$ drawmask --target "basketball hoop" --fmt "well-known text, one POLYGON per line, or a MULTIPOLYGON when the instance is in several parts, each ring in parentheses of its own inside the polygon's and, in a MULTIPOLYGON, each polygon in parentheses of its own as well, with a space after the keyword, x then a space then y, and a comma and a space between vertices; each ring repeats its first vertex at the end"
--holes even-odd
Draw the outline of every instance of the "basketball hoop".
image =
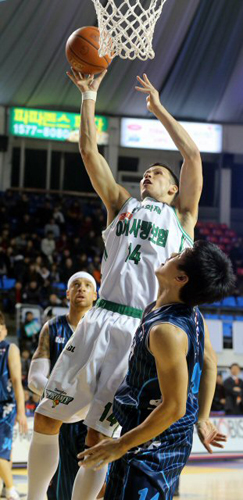
POLYGON ((133 59, 138 58, 142 60, 153 59, 155 55, 152 47, 152 43, 155 25, 161 13, 164 4, 166 0, 151 0, 148 8, 144 9, 139 0, 123 0, 119 8, 115 3, 116 0, 107 0, 105 7, 101 3, 102 0, 92 0, 95 7, 100 33, 100 46, 99 53, 100 57, 107 55, 112 59, 117 55, 124 59, 133 59))

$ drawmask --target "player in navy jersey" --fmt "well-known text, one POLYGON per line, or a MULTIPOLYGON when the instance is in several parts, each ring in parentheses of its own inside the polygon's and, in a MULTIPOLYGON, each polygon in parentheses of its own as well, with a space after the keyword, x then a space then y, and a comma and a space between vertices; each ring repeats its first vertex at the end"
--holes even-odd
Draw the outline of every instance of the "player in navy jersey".
POLYGON ((10 343, 5 340, 7 334, 7 330, 3 314, 0 311, 0 479, 4 480, 5 488, 5 495, 8 500, 19 500, 19 496, 13 485, 13 480, 11 470, 11 455, 13 435, 13 428, 16 420, 18 422, 20 434, 27 433, 28 429, 25 413, 24 394, 21 379, 21 364, 19 350, 15 344, 10 343))
POLYGON ((211 445, 221 447, 226 437, 218 432, 209 419, 209 415, 216 382, 216 363, 205 324, 197 305, 221 299, 233 292, 234 277, 230 261, 217 246, 205 241, 197 241, 193 248, 184 250, 181 254, 174 254, 155 271, 159 284, 159 293, 156 301, 148 306, 136 333, 130 355, 128 371, 114 398, 113 411, 122 428, 121 438, 114 440, 107 440, 78 455, 84 467, 98 469, 113 461, 104 500, 171 500, 179 476, 189 457, 192 445, 193 425, 197 422, 199 437, 207 449, 211 452, 211 445), (204 342, 207 346, 207 354, 204 359, 204 342))
MULTIPOLYGON (((89 273, 83 272, 79 272, 71 276, 68 282, 67 289, 67 297, 71 303, 68 315, 57 316, 46 323, 43 327, 40 335, 38 348, 34 354, 31 364, 28 379, 30 389, 41 396, 48 379, 48 377, 61 353, 69 340, 72 336, 79 322, 88 310, 93 306, 93 302, 97 299, 96 287, 96 283, 93 277, 89 273)), ((60 456, 59 465, 49 487, 47 494, 49 500, 67 500, 71 498, 72 491, 74 480, 78 470, 77 458, 77 454, 80 448, 84 450, 84 445, 87 432, 87 428, 81 421, 71 424, 63 424, 59 437, 60 449, 60 456)), ((54 401, 53 404, 58 404, 58 401, 54 401)))

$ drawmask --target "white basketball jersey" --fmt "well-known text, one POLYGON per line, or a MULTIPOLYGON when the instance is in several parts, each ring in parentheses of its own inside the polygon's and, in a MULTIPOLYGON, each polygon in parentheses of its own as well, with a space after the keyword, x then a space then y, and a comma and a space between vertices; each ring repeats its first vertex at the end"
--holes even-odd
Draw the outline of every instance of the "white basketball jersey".
POLYGON ((143 310, 151 302, 157 297, 158 283, 154 271, 174 252, 181 252, 184 248, 193 246, 193 241, 184 230, 179 221, 174 208, 164 203, 156 201, 152 198, 146 197, 142 202, 134 198, 129 198, 113 221, 103 232, 103 237, 105 249, 102 261, 102 282, 100 290, 100 297, 107 300, 143 310))

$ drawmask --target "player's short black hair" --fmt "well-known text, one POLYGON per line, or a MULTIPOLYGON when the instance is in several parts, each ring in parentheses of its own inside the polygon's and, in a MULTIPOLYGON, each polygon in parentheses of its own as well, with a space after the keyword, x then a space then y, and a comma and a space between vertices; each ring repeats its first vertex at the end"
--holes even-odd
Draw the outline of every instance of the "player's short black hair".
POLYGON ((175 173, 173 172, 172 168, 165 163, 163 162, 156 162, 152 164, 147 168, 150 168, 156 166, 160 166, 165 168, 169 171, 171 175, 171 179, 172 181, 178 188, 179 190, 179 180, 175 173))
POLYGON ((180 289, 180 299, 185 303, 192 306, 219 301, 233 293, 235 286, 235 278, 231 262, 218 246, 207 241, 201 240, 195 241, 194 248, 186 250, 183 260, 179 265, 179 269, 185 272, 189 279, 187 283, 180 289))
POLYGON ((234 366, 236 366, 240 369, 241 369, 239 364, 235 362, 231 364, 230 369, 234 366))

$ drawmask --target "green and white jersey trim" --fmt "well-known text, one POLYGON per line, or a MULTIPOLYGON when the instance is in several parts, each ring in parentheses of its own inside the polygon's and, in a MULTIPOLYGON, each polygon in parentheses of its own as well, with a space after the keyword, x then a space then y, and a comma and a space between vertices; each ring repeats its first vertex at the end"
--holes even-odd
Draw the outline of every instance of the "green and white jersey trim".
POLYGON ((100 298, 96 301, 95 307, 99 307, 110 311, 131 317, 141 319, 143 315, 143 310, 142 310, 121 304, 117 304, 117 303, 100 298))
POLYGON ((181 224, 177 214, 176 209, 175 207, 170 207, 173 209, 177 222, 178 226, 180 229, 182 233, 182 236, 183 240, 181 241, 181 245, 179 251, 179 252, 182 251, 183 247, 183 241, 186 240, 187 240, 191 247, 194 245, 194 242, 187 232, 184 229, 181 224))
POLYGON ((114 218, 112 222, 102 231, 102 235, 104 243, 104 246, 103 259, 106 261, 108 257, 108 252, 105 243, 105 236, 106 234, 114 225, 116 223, 120 213, 124 210, 124 208, 128 202, 133 198, 131 197, 129 197, 124 203, 121 208, 117 214, 114 218))

